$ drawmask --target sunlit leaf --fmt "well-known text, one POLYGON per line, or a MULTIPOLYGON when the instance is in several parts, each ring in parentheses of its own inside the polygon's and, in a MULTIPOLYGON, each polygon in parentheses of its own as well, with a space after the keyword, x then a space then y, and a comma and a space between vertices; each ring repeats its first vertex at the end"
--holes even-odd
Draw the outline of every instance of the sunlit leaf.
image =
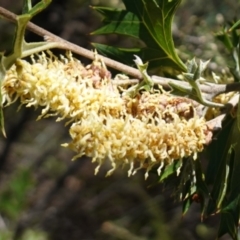
POLYGON ((28 13, 31 9, 32 7, 32 0, 24 0, 22 11, 22 14, 28 13))
MULTIPOLYGON (((113 32, 117 34, 129 36, 135 38, 139 38, 140 26, 140 21, 138 17, 138 16, 133 13, 126 10, 117 10, 109 8, 103 7, 92 7, 104 16, 104 18, 102 22, 104 25, 100 28, 91 33, 95 35, 104 34, 109 34, 113 33, 113 32)), ((142 33, 143 36, 148 33, 146 29, 143 29, 146 31, 142 33)))

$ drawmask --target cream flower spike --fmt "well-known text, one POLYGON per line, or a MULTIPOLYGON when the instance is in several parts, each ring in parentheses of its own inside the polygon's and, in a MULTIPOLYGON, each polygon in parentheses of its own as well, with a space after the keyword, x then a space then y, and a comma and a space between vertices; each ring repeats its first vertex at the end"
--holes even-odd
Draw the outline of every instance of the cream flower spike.
POLYGON ((186 157, 197 157, 197 155, 211 139, 211 133, 206 124, 205 120, 197 115, 193 101, 188 99, 174 96, 167 93, 140 91, 133 97, 126 95, 112 84, 111 75, 97 54, 92 64, 84 66, 69 53, 59 58, 48 52, 32 57, 32 63, 25 60, 17 60, 15 64, 7 73, 2 85, 2 103, 6 106, 19 99, 22 105, 29 107, 41 107, 42 111, 38 119, 51 116, 57 116, 57 121, 65 119, 68 123, 72 123, 69 130, 72 141, 62 145, 76 152, 75 159, 85 155, 92 158, 97 164, 95 174, 106 161, 112 166, 106 175, 111 175, 118 167, 127 166, 129 176, 133 175, 140 169, 146 169, 145 178, 152 168, 156 168, 159 175, 163 167, 175 161, 179 161, 186 157))

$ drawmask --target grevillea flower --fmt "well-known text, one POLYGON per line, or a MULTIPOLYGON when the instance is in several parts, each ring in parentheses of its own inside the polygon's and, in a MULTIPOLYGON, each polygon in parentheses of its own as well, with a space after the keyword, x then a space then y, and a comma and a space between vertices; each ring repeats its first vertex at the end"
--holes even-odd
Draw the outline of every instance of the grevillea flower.
POLYGON ((50 53, 48 57, 43 53, 36 58, 32 57, 32 63, 22 60, 17 60, 15 65, 9 70, 2 85, 2 99, 4 105, 10 104, 19 98, 22 104, 28 107, 43 107, 40 117, 57 116, 57 121, 64 119, 71 123, 70 130, 71 142, 62 145, 73 150, 77 153, 74 159, 85 155, 92 158, 98 165, 95 171, 96 174, 101 166, 105 161, 110 161, 112 168, 107 172, 107 176, 120 166, 129 165, 128 176, 135 174, 138 169, 146 168, 146 178, 150 169, 157 166, 159 175, 162 167, 171 163, 176 160, 191 156, 196 159, 197 153, 202 151, 205 144, 208 144, 210 131, 207 126, 205 120, 196 113, 194 102, 188 99, 174 96, 167 92, 161 93, 156 91, 139 93, 133 98, 125 94, 112 84, 111 75, 103 63, 97 56, 93 63, 85 67, 69 54, 65 57, 58 58, 50 53))

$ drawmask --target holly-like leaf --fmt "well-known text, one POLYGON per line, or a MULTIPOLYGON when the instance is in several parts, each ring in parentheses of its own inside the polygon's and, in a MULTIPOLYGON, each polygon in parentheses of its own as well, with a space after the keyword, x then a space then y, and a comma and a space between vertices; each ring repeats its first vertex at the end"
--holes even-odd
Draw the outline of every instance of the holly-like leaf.
MULTIPOLYGON (((181 71, 186 71, 186 67, 182 62, 176 53, 173 40, 171 27, 174 14, 181 1, 182 0, 174 0, 170 1, 166 0, 123 0, 127 10, 118 10, 109 8, 97 7, 93 7, 104 16, 103 22, 103 26, 99 29, 93 32, 92 34, 115 34, 127 36, 136 39, 141 43, 136 47, 127 49, 129 50, 118 48, 112 49, 114 52, 122 50, 122 58, 123 60, 125 55, 127 60, 131 52, 132 56, 137 51, 139 52, 138 56, 145 62, 149 62, 150 67, 169 67, 181 71)), ((108 55, 109 51, 108 45, 99 49, 97 44, 93 45, 103 54, 108 55)), ((127 65, 129 63, 124 61, 127 65)))

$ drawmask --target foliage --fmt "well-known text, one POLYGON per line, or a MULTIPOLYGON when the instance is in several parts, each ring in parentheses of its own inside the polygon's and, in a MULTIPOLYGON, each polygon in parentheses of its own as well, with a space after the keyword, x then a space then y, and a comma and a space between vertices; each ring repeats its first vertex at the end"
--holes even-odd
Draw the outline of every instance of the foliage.
MULTIPOLYGON (((237 118, 228 120, 223 126, 222 132, 216 135, 217 140, 215 140, 207 147, 209 164, 206 173, 202 171, 200 156, 197 161, 190 159, 186 159, 179 176, 180 179, 178 188, 183 204, 183 215, 187 212, 192 203, 196 201, 201 203, 202 215, 202 219, 216 213, 221 213, 221 219, 218 236, 220 237, 228 232, 233 239, 238 239, 238 224, 240 216, 239 207, 239 196, 240 192, 239 185, 240 178, 238 166, 239 158, 239 113, 237 113, 237 118), (208 188, 213 184, 212 191, 208 188)), ((137 38, 145 42, 147 47, 137 50, 144 61, 152 62, 157 59, 154 54, 155 53, 159 56, 155 66, 168 65, 166 66, 176 68, 171 61, 163 60, 163 64, 159 58, 164 56, 164 53, 160 53, 156 47, 154 53, 149 50, 155 47, 156 42, 170 59, 174 59, 175 54, 174 45, 170 44, 171 51, 167 51, 165 43, 172 42, 171 26, 173 15, 181 1, 148 1, 140 0, 131 2, 126 0, 125 3, 126 10, 119 10, 96 7, 94 8, 104 16, 103 22, 103 26, 92 34, 120 34, 137 38), (146 48, 149 55, 143 54, 146 48), (139 9, 136 5, 141 6, 139 9)), ((239 61, 240 57, 239 50, 239 43, 240 39, 238 30, 240 21, 229 23, 230 27, 224 27, 222 31, 216 34, 216 38, 221 41, 232 56, 235 64, 231 69, 235 82, 239 82, 239 61)), ((94 44, 101 52, 110 56, 119 56, 127 62, 129 56, 127 50, 94 44)), ((180 162, 175 162, 163 170, 160 179, 160 183, 169 176, 177 172, 179 167, 174 166, 180 162)), ((190 84, 195 84, 193 88, 197 86, 196 81, 198 78, 194 72, 190 84)), ((170 84, 174 89, 185 91, 177 86, 170 84)), ((185 75, 189 78, 192 70, 190 69, 185 75)), ((191 96, 192 92, 186 92, 191 96)), ((201 99, 201 93, 197 96, 201 99)), ((185 67, 180 70, 187 70, 185 67)), ((131 48, 130 52, 133 53, 131 48)), ((179 66, 182 66, 179 62, 179 66)))
POLYGON ((102 7, 93 7, 104 16, 103 22, 104 26, 92 33, 93 34, 115 34, 127 36, 134 38, 142 42, 144 46, 126 49, 97 44, 93 44, 100 53, 106 54, 118 60, 127 64, 132 64, 132 58, 133 54, 137 54, 142 59, 149 62, 151 67, 159 68, 168 67, 175 69, 176 70, 184 71, 187 69, 178 56, 174 48, 171 27, 174 14, 181 1, 182 0, 174 1, 153 1, 123 0, 127 10, 119 10, 102 7))

